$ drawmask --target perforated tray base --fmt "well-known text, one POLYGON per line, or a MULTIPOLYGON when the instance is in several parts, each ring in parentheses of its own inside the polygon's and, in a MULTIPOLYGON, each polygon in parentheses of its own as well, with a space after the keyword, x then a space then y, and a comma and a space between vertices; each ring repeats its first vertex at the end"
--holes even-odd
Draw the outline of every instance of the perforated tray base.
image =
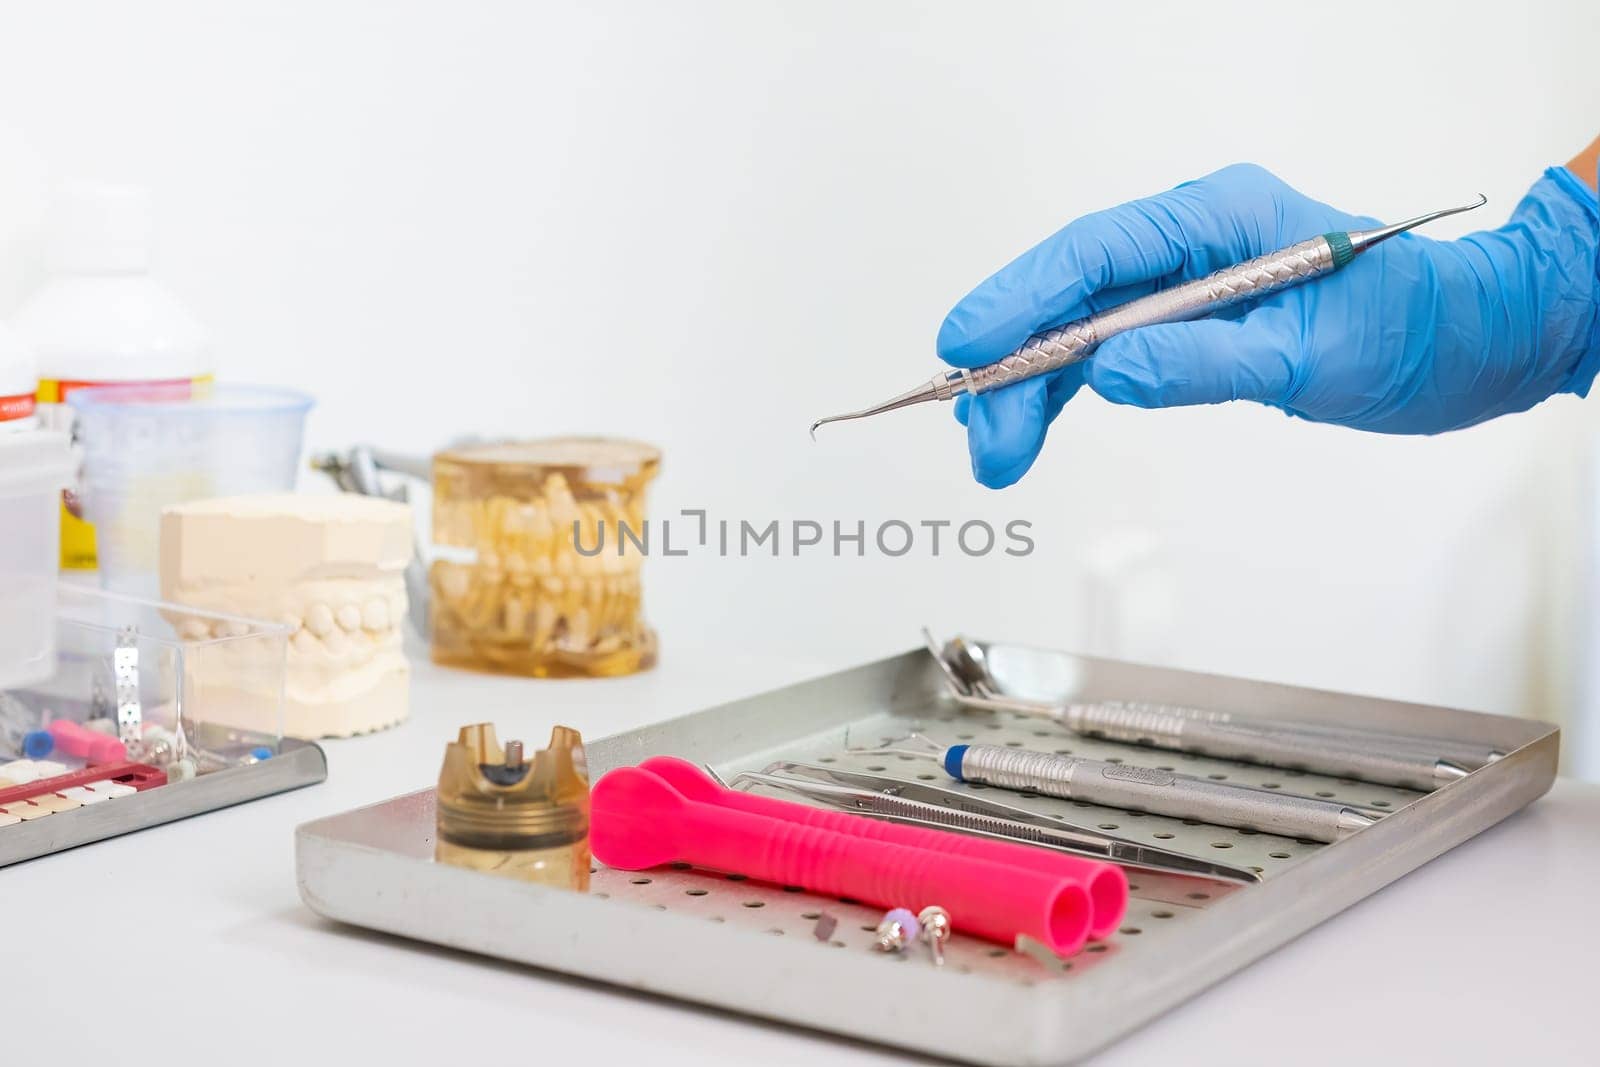
POLYGON ((969 937, 953 937, 941 969, 923 952, 887 955, 869 950, 881 910, 740 877, 675 867, 634 873, 595 867, 588 895, 555 891, 434 864, 432 790, 306 825, 296 839, 302 896, 316 911, 343 921, 796 1023, 982 1063, 1062 1063, 1101 1046, 1529 802, 1547 789, 1554 774, 1557 732, 1544 724, 1009 648, 992 648, 989 662, 1013 695, 1048 698, 1163 700, 1298 720, 1383 723, 1389 729, 1484 743, 1512 754, 1432 794, 1080 738, 1037 718, 960 712, 942 701, 931 660, 917 652, 599 742, 589 748, 595 773, 663 752, 710 764, 725 775, 790 758, 962 788, 928 761, 845 751, 917 730, 942 744, 977 741, 1112 759, 1393 810, 1396 814, 1334 846, 1042 797, 997 792, 999 798, 1155 844, 1255 869, 1264 879, 1253 887, 1130 869, 1133 900, 1119 932, 1068 959, 1022 953, 969 937), (836 921, 828 937, 814 936, 823 915, 836 921), (973 1027, 973 1018, 1006 1020, 1003 1026, 973 1027))

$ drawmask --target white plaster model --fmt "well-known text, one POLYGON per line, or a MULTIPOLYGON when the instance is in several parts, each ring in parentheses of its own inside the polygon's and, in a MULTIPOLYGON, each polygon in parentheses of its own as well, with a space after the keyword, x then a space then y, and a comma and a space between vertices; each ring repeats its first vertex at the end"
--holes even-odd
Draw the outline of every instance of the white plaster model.
MULTIPOLYGON (((405 504, 354 494, 326 495, 265 494, 199 501, 165 509, 161 528, 161 590, 165 600, 198 608, 282 622, 295 629, 289 640, 283 733, 297 737, 347 736, 392 726, 408 716, 409 667, 402 651, 401 632, 407 609, 403 572, 411 557, 413 540, 410 510, 405 504)), ((249 729, 275 729, 276 724, 240 721, 222 699, 196 713, 207 719, 249 729)), ((227 691, 227 678, 203 678, 198 691, 214 694, 227 691)), ((228 665, 221 660, 196 663, 196 671, 222 673, 228 665)), ((206 624, 190 618, 186 626, 206 624)), ((186 633, 187 637, 224 636, 186 633)))

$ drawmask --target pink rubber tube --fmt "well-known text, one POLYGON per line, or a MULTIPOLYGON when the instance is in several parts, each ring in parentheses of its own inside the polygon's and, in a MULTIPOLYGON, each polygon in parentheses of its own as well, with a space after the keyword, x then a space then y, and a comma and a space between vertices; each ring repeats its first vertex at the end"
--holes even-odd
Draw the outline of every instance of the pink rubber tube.
POLYGON ((949 831, 895 824, 725 788, 694 764, 670 755, 647 758, 638 766, 663 778, 689 799, 873 839, 982 859, 1078 881, 1084 886, 1091 902, 1090 938, 1101 939, 1116 931, 1125 915, 1129 890, 1125 873, 1117 865, 1033 846, 995 840, 949 831))
POLYGON ((1075 880, 977 858, 903 845, 691 800, 655 773, 626 766, 605 774, 592 790, 590 841, 594 856, 611 867, 633 871, 676 861, 884 907, 922 908, 935 903, 950 912, 955 929, 1009 946, 1023 933, 1067 956, 1079 950, 1087 939, 1092 907, 1083 885, 1075 880))
POLYGON ((54 720, 46 728, 53 738, 57 749, 70 756, 83 759, 90 764, 122 762, 127 758, 125 745, 118 739, 102 734, 69 720, 54 720))

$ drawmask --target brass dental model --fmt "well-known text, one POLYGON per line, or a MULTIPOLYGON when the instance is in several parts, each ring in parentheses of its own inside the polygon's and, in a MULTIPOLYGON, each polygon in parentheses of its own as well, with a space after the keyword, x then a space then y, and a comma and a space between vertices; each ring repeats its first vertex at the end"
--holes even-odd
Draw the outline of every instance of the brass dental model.
POLYGON ((493 726, 485 723, 460 728, 458 740, 447 746, 436 792, 437 841, 435 858, 439 862, 556 887, 586 891, 591 870, 588 837, 590 805, 586 760, 579 731, 561 725, 553 728, 548 748, 529 754, 520 740, 498 744, 493 726))

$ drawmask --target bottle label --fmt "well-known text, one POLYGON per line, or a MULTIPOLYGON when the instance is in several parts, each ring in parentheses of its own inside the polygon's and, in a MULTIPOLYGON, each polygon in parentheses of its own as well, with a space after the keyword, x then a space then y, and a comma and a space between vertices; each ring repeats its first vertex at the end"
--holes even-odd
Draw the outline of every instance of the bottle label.
POLYGON ((0 422, 9 421, 25 418, 33 414, 35 409, 35 396, 31 393, 24 393, 8 396, 0 395, 0 422))
POLYGON ((210 374, 188 378, 141 380, 100 380, 40 379, 36 397, 39 404, 63 404, 71 393, 80 389, 103 386, 150 387, 174 398, 202 393, 213 382, 210 374))
MULTIPOLYGON (((213 382, 210 374, 190 378, 123 381, 97 381, 41 379, 35 396, 40 425, 45 429, 71 433, 72 426, 72 410, 63 403, 75 390, 99 386, 150 386, 161 390, 165 398, 178 398, 202 395, 213 382)), ((81 501, 74 487, 63 491, 60 530, 60 567, 64 570, 94 570, 98 566, 94 526, 82 517, 81 501)))

